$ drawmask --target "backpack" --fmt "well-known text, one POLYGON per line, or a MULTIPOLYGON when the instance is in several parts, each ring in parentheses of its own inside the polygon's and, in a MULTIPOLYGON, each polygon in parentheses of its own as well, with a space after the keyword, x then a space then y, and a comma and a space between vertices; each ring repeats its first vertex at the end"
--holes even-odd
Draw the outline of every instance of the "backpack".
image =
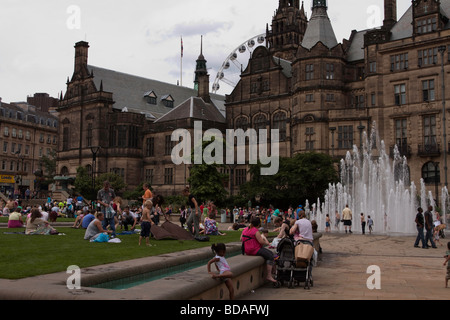
POLYGON ((196 236, 195 239, 196 240, 200 242, 206 242, 210 241, 210 238, 207 236, 196 236))

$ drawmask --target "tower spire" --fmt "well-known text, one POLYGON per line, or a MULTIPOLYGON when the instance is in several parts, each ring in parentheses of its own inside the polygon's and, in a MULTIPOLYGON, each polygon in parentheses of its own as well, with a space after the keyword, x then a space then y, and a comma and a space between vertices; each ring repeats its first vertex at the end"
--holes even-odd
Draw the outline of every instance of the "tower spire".
POLYGON ((267 46, 271 54, 286 60, 291 61, 295 60, 295 55, 299 46, 302 41, 308 22, 303 7, 300 9, 300 0, 279 0, 279 6, 272 19, 272 23, 271 28, 266 27, 266 40, 267 46))
POLYGON ((334 47, 338 44, 332 25, 327 12, 327 0, 313 0, 312 15, 307 28, 303 39, 302 46, 307 49, 310 49, 320 42, 330 49, 334 47))
POLYGON ((209 75, 207 69, 207 62, 203 54, 203 36, 201 36, 201 41, 200 54, 196 62, 195 80, 194 82, 196 91, 198 89, 198 96, 202 98, 206 102, 210 102, 209 89, 209 75))

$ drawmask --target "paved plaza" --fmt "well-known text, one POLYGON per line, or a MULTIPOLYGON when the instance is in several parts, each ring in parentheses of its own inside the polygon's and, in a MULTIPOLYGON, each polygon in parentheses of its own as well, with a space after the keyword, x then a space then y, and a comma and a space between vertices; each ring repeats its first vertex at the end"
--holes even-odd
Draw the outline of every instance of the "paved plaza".
MULTIPOLYGON (((442 246, 438 245, 438 249, 430 249, 414 248, 415 236, 400 236, 348 234, 342 232, 324 234, 320 241, 323 253, 320 257, 319 265, 313 269, 314 287, 307 291, 302 286, 289 289, 286 285, 278 289, 274 288, 271 284, 267 284, 241 297, 241 301, 252 300, 256 301, 303 300, 450 300, 450 288, 445 289, 445 279, 446 269, 443 265, 445 252, 448 239, 441 239, 442 246), (367 285, 368 279, 373 279, 376 274, 367 272, 370 266, 379 266, 379 279, 380 289, 370 290, 367 285)), ((36 290, 37 287, 44 288, 53 288, 50 284, 57 281, 53 279, 68 277, 65 275, 55 274, 16 281, 0 280, 0 289, 8 291, 7 287, 14 283, 14 299, 23 295, 15 291, 24 291, 23 297, 29 296, 26 292, 33 292, 33 299, 45 299, 47 290, 36 290)), ((123 290, 117 297, 121 300, 136 299, 136 297, 127 297, 123 290)), ((221 230, 226 230, 231 224, 220 224, 221 230)), ((122 264, 134 264, 133 260, 122 264)), ((369 281, 373 285, 376 281, 369 281)))
POLYGON ((393 300, 450 300, 450 288, 445 288, 446 267, 443 266, 447 240, 441 238, 442 247, 438 245, 438 249, 431 249, 414 248, 415 236, 399 236, 347 234, 343 233, 337 233, 325 234, 321 240, 323 251, 319 265, 313 271, 314 287, 310 290, 304 290, 303 286, 290 289, 285 286, 279 289, 275 289, 269 284, 244 297, 243 300, 393 300), (380 277, 381 289, 370 290, 367 286, 367 281, 374 273, 367 274, 369 266, 378 266, 380 270, 380 277))

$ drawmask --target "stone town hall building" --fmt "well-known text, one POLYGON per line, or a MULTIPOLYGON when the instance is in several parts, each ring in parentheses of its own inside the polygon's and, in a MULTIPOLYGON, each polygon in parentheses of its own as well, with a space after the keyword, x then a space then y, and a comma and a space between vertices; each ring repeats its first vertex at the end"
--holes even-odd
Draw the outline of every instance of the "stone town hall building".
MULTIPOLYGON (((422 178, 431 185, 444 183, 444 154, 449 151, 443 128, 443 90, 450 87, 450 0, 413 0, 410 7, 402 17, 398 17, 396 0, 384 0, 384 24, 376 29, 352 31, 349 38, 340 43, 336 39, 327 11, 327 0, 312 0, 312 16, 308 19, 300 0, 280 0, 271 27, 267 26, 266 45, 255 49, 246 69, 242 71, 241 80, 227 97, 210 94, 206 60, 202 53, 197 62, 196 79, 199 91, 119 73, 88 65, 88 44, 84 42, 76 43, 75 71, 59 107, 59 136, 58 169, 61 174, 75 176, 77 166, 86 166, 90 172, 117 172, 132 187, 145 180, 150 182, 159 194, 178 193, 184 186, 189 175, 189 166, 172 164, 170 155, 173 144, 170 140, 171 132, 178 127, 193 130, 194 121, 203 120, 203 131, 213 127, 224 132, 227 128, 280 129, 280 156, 290 157, 298 153, 313 151, 325 153, 341 160, 354 145, 360 145, 364 131, 368 131, 375 121, 381 138, 391 152, 397 144, 400 153, 408 158, 411 180, 418 181, 422 178), (96 168, 92 168, 91 146, 101 146, 96 168)), ((235 192, 248 178, 246 165, 227 167, 230 178, 229 187, 235 192)), ((329 6, 338 6, 338 1, 330 1, 329 6)))

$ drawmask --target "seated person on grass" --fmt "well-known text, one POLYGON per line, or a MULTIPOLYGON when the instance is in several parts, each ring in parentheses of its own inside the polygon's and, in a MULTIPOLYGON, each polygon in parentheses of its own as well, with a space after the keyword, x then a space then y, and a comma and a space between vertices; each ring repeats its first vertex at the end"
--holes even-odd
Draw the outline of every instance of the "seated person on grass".
POLYGON ((111 234, 112 232, 111 230, 107 230, 103 229, 102 222, 104 219, 104 215, 101 211, 96 214, 96 219, 91 222, 86 230, 84 238, 86 240, 95 240, 100 234, 105 233, 111 234))
POLYGON ((218 228, 217 223, 215 219, 215 215, 212 211, 206 219, 205 217, 204 224, 204 234, 207 235, 215 235, 213 236, 222 235, 220 236, 227 235, 222 233, 218 230, 218 228))

